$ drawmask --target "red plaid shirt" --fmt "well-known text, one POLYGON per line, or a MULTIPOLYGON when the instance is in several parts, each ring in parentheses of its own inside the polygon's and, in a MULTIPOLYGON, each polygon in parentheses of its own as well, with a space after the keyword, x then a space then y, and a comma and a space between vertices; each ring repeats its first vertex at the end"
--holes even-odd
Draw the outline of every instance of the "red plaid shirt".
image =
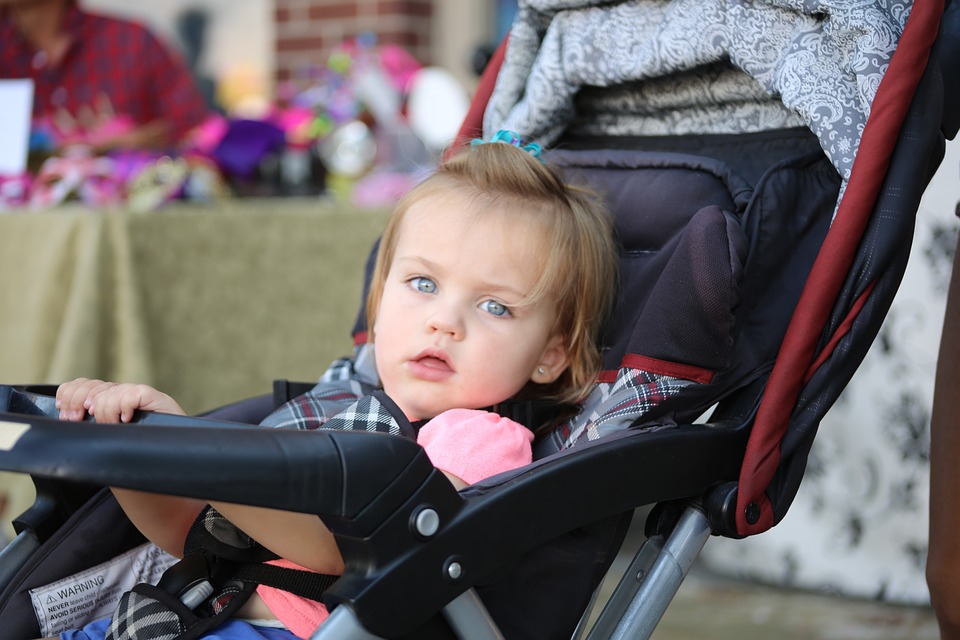
POLYGON ((179 57, 175 57, 145 28, 139 24, 84 12, 73 2, 67 8, 64 27, 71 37, 69 48, 58 66, 48 64, 44 53, 35 49, 22 35, 8 12, 0 8, 0 78, 31 78, 35 84, 33 115, 38 119, 50 117, 62 107, 76 117, 81 107, 97 108, 103 94, 108 97, 116 114, 129 116, 139 125, 160 119, 172 125, 174 138, 178 138, 203 120, 207 112, 204 101, 189 71, 179 57))

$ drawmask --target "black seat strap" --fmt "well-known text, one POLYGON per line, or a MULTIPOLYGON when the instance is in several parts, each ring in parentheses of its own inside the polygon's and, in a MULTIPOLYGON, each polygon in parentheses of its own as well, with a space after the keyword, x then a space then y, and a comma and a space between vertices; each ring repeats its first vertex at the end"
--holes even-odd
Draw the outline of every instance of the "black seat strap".
POLYGON ((234 580, 259 584, 283 590, 298 596, 316 601, 320 601, 324 592, 336 582, 339 576, 318 573, 306 570, 301 570, 261 563, 241 564, 231 576, 234 580))

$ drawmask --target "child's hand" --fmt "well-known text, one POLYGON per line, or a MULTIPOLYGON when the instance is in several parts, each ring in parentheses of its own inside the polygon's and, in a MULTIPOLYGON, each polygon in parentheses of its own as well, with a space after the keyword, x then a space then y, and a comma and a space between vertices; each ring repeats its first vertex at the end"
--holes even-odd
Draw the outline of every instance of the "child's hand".
POLYGON ((419 430, 417 441, 425 450, 433 465, 444 472, 458 490, 496 474, 530 464, 532 457, 531 443, 534 433, 514 421, 488 411, 464 409, 450 409, 433 418, 419 430))
POLYGON ((78 378, 59 387, 56 394, 56 405, 60 412, 60 418, 65 420, 80 421, 88 414, 95 417, 98 422, 105 423, 129 422, 137 409, 184 415, 184 411, 170 396, 148 386, 140 384, 120 384, 82 378, 78 378))

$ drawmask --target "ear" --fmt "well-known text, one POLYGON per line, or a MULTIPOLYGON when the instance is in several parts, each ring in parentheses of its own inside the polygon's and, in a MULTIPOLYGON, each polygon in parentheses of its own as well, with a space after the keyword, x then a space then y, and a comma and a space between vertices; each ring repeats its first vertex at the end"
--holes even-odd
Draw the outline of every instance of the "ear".
POLYGON ((554 382, 567 368, 569 364, 569 358, 563 337, 559 335, 551 337, 533 371, 530 380, 538 384, 548 384, 554 382))

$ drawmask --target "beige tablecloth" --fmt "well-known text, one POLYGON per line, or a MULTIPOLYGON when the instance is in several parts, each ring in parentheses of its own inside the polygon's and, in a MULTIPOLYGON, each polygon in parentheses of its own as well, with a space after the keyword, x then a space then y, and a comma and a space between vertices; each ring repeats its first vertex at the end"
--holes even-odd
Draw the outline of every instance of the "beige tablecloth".
POLYGON ((0 383, 56 383, 78 376, 150 383, 171 394, 190 412, 268 391, 273 378, 316 379, 333 357, 350 353, 350 330, 360 299, 363 263, 384 219, 383 214, 339 209, 313 200, 237 201, 215 207, 179 206, 144 215, 93 212, 79 208, 43 213, 0 215, 0 383))
POLYGON ((38 213, 0 214, 0 384, 57 383, 79 376, 150 383, 176 398, 188 412, 197 412, 270 391, 275 377, 314 381, 334 358, 351 352, 350 330, 360 301, 363 263, 386 218, 383 212, 359 211, 314 199, 304 200, 236 200, 214 205, 174 205, 150 214, 91 211, 78 206, 38 213))

